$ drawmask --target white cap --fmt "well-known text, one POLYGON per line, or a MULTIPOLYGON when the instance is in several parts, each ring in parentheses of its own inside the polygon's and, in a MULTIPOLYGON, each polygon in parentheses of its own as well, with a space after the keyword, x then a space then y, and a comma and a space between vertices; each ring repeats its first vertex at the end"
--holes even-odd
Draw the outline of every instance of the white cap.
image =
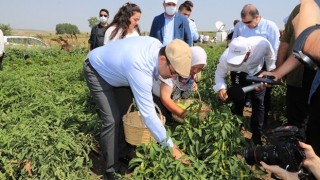
POLYGON ((177 6, 178 0, 165 0, 164 3, 175 3, 177 6))
POLYGON ((232 40, 230 44, 229 45, 229 49, 227 57, 227 62, 234 65, 238 65, 242 63, 244 59, 247 52, 251 49, 249 44, 248 42, 248 38, 242 37, 241 36, 232 40))

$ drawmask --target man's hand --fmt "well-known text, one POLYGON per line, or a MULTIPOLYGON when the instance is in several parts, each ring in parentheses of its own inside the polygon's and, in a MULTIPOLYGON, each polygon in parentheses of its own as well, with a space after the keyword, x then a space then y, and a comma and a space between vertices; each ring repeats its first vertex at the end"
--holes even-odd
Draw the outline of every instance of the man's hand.
POLYGON ((226 101, 228 99, 227 90, 225 89, 220 89, 219 92, 219 97, 222 101, 226 101))
MULTIPOLYGON (((272 76, 274 77, 273 79, 274 81, 278 81, 281 80, 282 76, 281 78, 281 75, 278 74, 277 71, 269 72, 265 71, 261 73, 257 76, 260 77, 268 76, 272 76)), ((256 86, 256 90, 258 90, 258 91, 263 89, 267 87, 270 87, 270 85, 266 83, 261 83, 261 85, 257 87, 256 86)))
POLYGON ((179 148, 175 145, 174 144, 172 151, 173 149, 173 154, 172 154, 175 159, 178 160, 181 158, 182 162, 183 163, 187 165, 190 165, 190 161, 188 159, 182 158, 185 154, 179 150, 179 148))

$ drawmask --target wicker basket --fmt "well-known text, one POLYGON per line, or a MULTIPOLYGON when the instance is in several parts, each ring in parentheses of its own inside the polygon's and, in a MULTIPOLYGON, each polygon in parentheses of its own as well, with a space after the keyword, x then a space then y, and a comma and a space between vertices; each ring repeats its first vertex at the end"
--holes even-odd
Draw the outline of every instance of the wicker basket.
MULTIPOLYGON (((134 104, 133 102, 129 107, 128 111, 127 112, 123 117, 123 124, 124 128, 125 138, 128 143, 132 145, 149 144, 151 140, 152 141, 156 141, 144 123, 139 111, 130 112, 132 107, 134 104)), ((163 125, 164 123, 165 125, 165 116, 163 116, 158 106, 156 104, 155 106, 159 113, 157 113, 158 116, 163 125)))
MULTIPOLYGON (((211 111, 211 109, 209 105, 202 101, 201 102, 201 97, 198 91, 197 92, 199 99, 192 98, 184 99, 178 99, 174 101, 177 104, 182 104, 187 107, 189 107, 189 106, 197 101, 198 101, 202 104, 201 109, 199 113, 199 120, 203 120, 209 111, 210 113, 211 111)), ((184 119, 183 119, 178 116, 174 114, 172 114, 174 120, 180 123, 183 123, 184 121, 184 119)))

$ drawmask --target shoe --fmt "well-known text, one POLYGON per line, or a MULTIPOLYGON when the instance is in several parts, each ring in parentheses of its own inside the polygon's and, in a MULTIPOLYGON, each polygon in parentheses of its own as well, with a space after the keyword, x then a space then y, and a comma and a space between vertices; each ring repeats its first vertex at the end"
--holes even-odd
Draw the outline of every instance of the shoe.
POLYGON ((116 178, 115 177, 115 173, 113 172, 106 172, 103 176, 104 180, 115 180, 116 178))

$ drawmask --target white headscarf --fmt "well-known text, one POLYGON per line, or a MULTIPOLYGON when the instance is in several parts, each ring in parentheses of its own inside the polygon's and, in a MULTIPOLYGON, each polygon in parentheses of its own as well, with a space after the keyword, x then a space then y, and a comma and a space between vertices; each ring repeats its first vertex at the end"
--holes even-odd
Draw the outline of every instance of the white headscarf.
POLYGON ((191 65, 192 66, 202 64, 206 65, 207 63, 207 55, 205 51, 202 47, 198 46, 195 46, 191 47, 192 58, 191 65))

